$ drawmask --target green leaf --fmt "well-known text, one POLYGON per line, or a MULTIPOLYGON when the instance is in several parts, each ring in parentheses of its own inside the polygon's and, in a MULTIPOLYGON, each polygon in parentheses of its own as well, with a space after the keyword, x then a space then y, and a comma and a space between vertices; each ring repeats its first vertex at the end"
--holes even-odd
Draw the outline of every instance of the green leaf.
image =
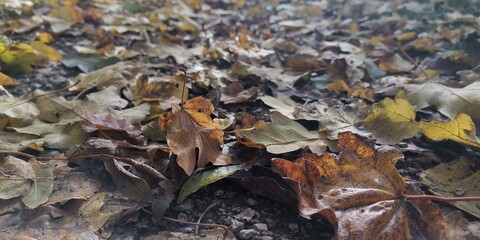
POLYGON ((278 112, 271 112, 271 123, 261 121, 257 123, 253 129, 244 129, 236 132, 237 136, 241 138, 241 142, 246 145, 251 147, 260 144, 265 146, 268 152, 276 154, 280 154, 294 151, 308 146, 312 152, 319 153, 324 153, 328 145, 332 150, 336 148, 334 141, 328 140, 326 132, 314 131, 309 131, 300 124, 292 120, 278 112))
POLYGON ((96 70, 100 69, 107 66, 112 65, 120 61, 120 59, 116 57, 103 58, 99 56, 90 54, 82 54, 72 58, 63 60, 60 62, 66 66, 71 68, 76 67, 77 67, 82 71, 87 73, 96 70))
POLYGON ((215 169, 198 173, 189 178, 183 185, 179 193, 177 202, 179 203, 186 199, 189 195, 208 185, 227 177, 231 175, 237 171, 243 169, 243 165, 235 165, 229 166, 219 167, 215 169))

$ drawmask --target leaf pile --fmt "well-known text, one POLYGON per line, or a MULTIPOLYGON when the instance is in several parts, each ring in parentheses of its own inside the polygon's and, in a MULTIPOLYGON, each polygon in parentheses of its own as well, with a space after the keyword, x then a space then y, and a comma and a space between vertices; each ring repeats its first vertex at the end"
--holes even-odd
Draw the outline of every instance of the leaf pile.
MULTIPOLYGON (((304 216, 325 218, 335 230, 335 239, 468 239, 480 231, 478 222, 454 212, 444 217, 439 206, 430 201, 410 197, 425 194, 414 187, 415 180, 423 183, 427 194, 477 197, 479 165, 475 163, 480 144, 475 125, 480 124, 480 64, 480 4, 446 0, 429 3, 422 1, 215 1, 211 0, 139 1, 112 0, 0 1, 0 206, 0 234, 6 238, 109 238, 115 225, 131 222, 145 224, 138 218, 147 215, 146 226, 161 223, 176 196, 179 203, 198 189, 225 178, 298 211, 304 216)), ((478 203, 452 203, 452 205, 478 218, 478 203)), ((190 236, 175 233, 161 232, 148 237, 190 236)), ((220 237, 216 229, 212 229, 210 237, 220 237)))

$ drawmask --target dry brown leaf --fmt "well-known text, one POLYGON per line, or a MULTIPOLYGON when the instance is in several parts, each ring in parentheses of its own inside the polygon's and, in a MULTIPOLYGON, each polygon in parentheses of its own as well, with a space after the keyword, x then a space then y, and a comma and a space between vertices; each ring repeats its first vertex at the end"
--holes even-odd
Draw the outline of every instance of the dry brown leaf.
POLYGON ((172 109, 173 115, 170 126, 167 132, 167 143, 173 153, 177 155, 177 163, 183 169, 187 175, 191 175, 195 168, 201 168, 206 166, 209 161, 216 165, 228 165, 232 160, 227 156, 222 154, 219 150, 219 145, 223 144, 223 133, 220 125, 212 121, 210 114, 215 110, 212 104, 209 100, 202 97, 197 97, 187 101, 182 109, 179 105, 173 105, 172 109), (198 160, 196 156, 196 150, 198 147, 198 160))
POLYGON ((327 218, 337 229, 335 239, 420 239, 426 236, 430 239, 438 239, 443 229, 439 212, 438 207, 428 201, 422 201, 414 202, 406 200, 403 194, 413 192, 408 189, 404 179, 400 175, 395 167, 396 161, 404 156, 399 151, 389 147, 385 147, 375 150, 373 141, 347 132, 338 135, 340 153, 338 157, 332 154, 324 154, 320 155, 308 154, 304 155, 293 163, 284 159, 274 159, 272 163, 272 169, 281 174, 296 192, 299 199, 298 207, 300 212, 305 215, 319 214, 327 218))

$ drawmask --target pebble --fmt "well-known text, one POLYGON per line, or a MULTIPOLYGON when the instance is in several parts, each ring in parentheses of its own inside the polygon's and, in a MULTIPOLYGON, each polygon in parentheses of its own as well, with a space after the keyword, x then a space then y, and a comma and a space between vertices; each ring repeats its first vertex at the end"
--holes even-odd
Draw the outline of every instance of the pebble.
POLYGON ((290 223, 288 226, 288 227, 291 231, 295 233, 299 232, 299 227, 297 223, 290 223))
POLYGON ((194 205, 194 203, 192 199, 187 199, 180 204, 174 207, 175 210, 178 211, 189 211, 193 209, 194 205))
POLYGON ((269 228, 271 228, 271 229, 276 227, 277 223, 274 219, 267 217, 265 221, 269 228))
POLYGON ((237 236, 239 237, 237 238, 244 239, 249 239, 256 235, 260 234, 259 233, 253 229, 244 229, 239 232, 237 236))
POLYGON ((237 233, 242 230, 244 229, 244 223, 234 219, 231 219, 230 228, 232 232, 237 233))
POLYGON ((250 222, 251 222, 253 218, 257 215, 259 214, 254 210, 250 208, 246 208, 240 213, 236 215, 235 216, 236 219, 240 220, 244 220, 250 222))
POLYGON ((261 236, 260 239, 263 240, 272 240, 275 239, 271 236, 261 236))
POLYGON ((178 214, 177 219, 180 220, 184 221, 188 221, 188 216, 184 213, 182 212, 178 214))
POLYGON ((253 225, 253 229, 259 232, 269 231, 268 230, 267 224, 263 223, 258 223, 253 225))
POLYGON ((217 197, 222 197, 220 196, 224 195, 224 191, 222 190, 218 190, 216 191, 215 191, 214 195, 217 197))
POLYGON ((232 198, 236 196, 236 192, 231 191, 227 191, 226 194, 226 195, 228 198, 232 198))
POLYGON ((257 201, 251 198, 248 198, 246 201, 246 203, 250 206, 252 206, 257 205, 257 201))
POLYGON ((239 207, 234 207, 230 210, 234 213, 240 213, 241 212, 241 208, 239 207))

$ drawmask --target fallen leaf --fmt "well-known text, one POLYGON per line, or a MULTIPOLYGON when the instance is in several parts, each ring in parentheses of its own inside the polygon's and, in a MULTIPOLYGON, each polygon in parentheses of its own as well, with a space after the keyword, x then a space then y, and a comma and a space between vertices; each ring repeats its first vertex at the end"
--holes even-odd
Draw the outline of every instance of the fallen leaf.
POLYGON ((125 133, 129 136, 135 138, 140 137, 141 133, 141 126, 139 125, 134 126, 129 123, 126 119, 120 116, 112 114, 105 116, 98 114, 94 114, 88 111, 84 110, 83 113, 85 120, 81 121, 82 128, 87 132, 102 131, 115 131, 125 133))
POLYGON ((54 182, 54 191, 50 196, 47 204, 54 204, 58 203, 63 205, 68 201, 73 199, 77 199, 86 200, 93 196, 100 188, 102 185, 102 183, 96 179, 90 178, 83 172, 72 172, 61 178, 56 178, 54 182))
POLYGON ((474 239, 480 235, 480 222, 478 221, 473 222, 469 222, 461 211, 455 211, 448 214, 445 218, 445 223, 446 229, 447 239, 454 239, 463 240, 474 239))
POLYGON ((415 118, 415 111, 408 101, 400 98, 394 100, 387 98, 373 105, 372 113, 364 119, 365 127, 373 132, 373 138, 377 139, 380 144, 396 144, 405 139, 415 136, 419 130, 415 118))
POLYGON ((17 84, 12 78, 5 74, 1 72, 0 73, 0 85, 3 86, 15 86, 17 84))
POLYGON ((369 106, 360 100, 353 101, 351 104, 345 104, 339 100, 331 98, 324 98, 315 103, 308 104, 304 106, 297 106, 292 115, 297 119, 303 119, 316 121, 320 121, 320 128, 327 131, 329 139, 336 140, 339 133, 348 131, 354 133, 362 135, 367 135, 367 132, 361 128, 361 120, 370 110, 369 106))
POLYGON ((105 159, 104 162, 105 167, 110 174, 115 185, 119 191, 127 197, 134 200, 141 201, 151 202, 153 198, 153 193, 149 186, 145 180, 126 170, 121 163, 114 159, 105 159))
POLYGON ((188 179, 182 186, 178 195, 177 203, 179 203, 186 199, 189 195, 208 185, 227 177, 242 169, 242 165, 234 165, 232 166, 225 166, 216 168, 212 170, 205 171, 195 174, 188 179))
POLYGON ((51 47, 40 41, 35 41, 30 44, 31 45, 33 49, 39 53, 39 55, 44 56, 48 59, 52 61, 58 61, 62 59, 62 56, 58 51, 51 47))
POLYGON ((34 171, 32 168, 32 166, 25 161, 15 157, 11 156, 7 156, 1 163, 0 168, 1 172, 0 183, 0 199, 8 199, 24 195, 30 188, 30 183, 29 179, 35 175, 34 171))
POLYGON ((82 55, 75 56, 71 58, 65 59, 61 61, 62 64, 70 68, 77 67, 82 71, 86 73, 89 73, 103 68, 107 66, 112 65, 120 61, 120 59, 116 57, 103 58, 97 55, 81 54, 82 55))
POLYGON ((233 83, 229 85, 225 88, 225 92, 221 95, 220 101, 224 102, 224 104, 235 104, 247 102, 254 102, 256 99, 258 94, 259 88, 257 87, 252 87, 248 89, 244 90, 243 85, 239 82, 233 82, 233 83))
POLYGON ((323 153, 329 147, 333 147, 333 141, 327 139, 326 133, 317 131, 309 131, 300 124, 292 120, 278 112, 271 112, 271 123, 260 121, 256 123, 253 129, 241 129, 236 131, 235 133, 241 143, 251 147, 255 147, 259 144, 265 146, 268 152, 276 154, 291 152, 308 146, 312 152, 319 153, 323 153))
POLYGON ((337 230, 334 239, 420 239, 424 237, 437 240, 443 232, 442 217, 437 206, 428 201, 422 201, 418 203, 406 200, 403 195, 412 191, 408 189, 407 184, 395 167, 395 163, 404 156, 398 151, 390 147, 384 146, 377 150, 374 149, 374 142, 347 132, 338 135, 340 153, 338 157, 332 154, 323 154, 319 156, 314 154, 306 154, 293 162, 283 159, 272 159, 272 169, 280 174, 294 190, 299 198, 298 209, 303 215, 310 216, 314 214, 319 214, 327 219, 337 230))
POLYGON ((47 202, 49 197, 53 190, 53 180, 54 180, 52 171, 46 167, 42 166, 34 159, 30 159, 28 163, 32 166, 35 176, 30 179, 32 182, 29 190, 27 194, 23 196, 22 201, 29 209, 34 209, 47 202))
POLYGON ((421 120, 419 123, 419 127, 423 134, 428 138, 434 141, 449 140, 475 147, 480 148, 480 141, 476 135, 475 126, 471 118, 466 114, 460 113, 455 116, 455 118, 449 122, 435 121, 436 120, 429 121, 421 120))
MULTIPOLYGON (((427 185, 433 194, 444 197, 465 197, 472 196, 470 197, 480 196, 480 171, 474 171, 475 161, 467 157, 463 156, 453 161, 446 163, 442 163, 432 168, 426 170, 420 173, 421 182, 427 185)), ((449 203, 455 206, 479 218, 480 218, 480 210, 478 207, 478 202, 470 201, 457 201, 449 203)))
POLYGON ((219 150, 219 145, 223 144, 223 133, 219 124, 213 122, 209 115, 213 112, 214 108, 210 101, 201 97, 197 97, 187 101, 182 108, 176 104, 172 106, 173 116, 171 120, 171 124, 167 131, 167 143, 173 153, 177 155, 177 164, 184 170, 186 174, 190 176, 195 168, 204 168, 209 161, 216 165, 228 165, 232 160, 227 156, 222 154, 219 150), (196 156, 196 150, 198 147, 198 160, 196 156))
POLYGON ((407 98, 411 104, 415 106, 416 109, 421 109, 426 107, 433 106, 440 112, 451 119, 454 119, 458 113, 464 113, 469 115, 475 123, 480 123, 480 111, 477 110, 480 106, 480 96, 478 93, 480 90, 480 81, 477 81, 465 87, 461 88, 452 88, 436 83, 428 83, 416 85, 414 84, 407 84, 402 87, 407 91, 407 98))
POLYGON ((288 117, 292 119, 296 118, 292 115, 295 111, 295 107, 299 106, 300 105, 285 94, 278 92, 276 98, 271 96, 265 96, 258 98, 261 100, 267 105, 271 107, 270 112, 275 112, 273 111, 279 112, 283 115, 288 117))

